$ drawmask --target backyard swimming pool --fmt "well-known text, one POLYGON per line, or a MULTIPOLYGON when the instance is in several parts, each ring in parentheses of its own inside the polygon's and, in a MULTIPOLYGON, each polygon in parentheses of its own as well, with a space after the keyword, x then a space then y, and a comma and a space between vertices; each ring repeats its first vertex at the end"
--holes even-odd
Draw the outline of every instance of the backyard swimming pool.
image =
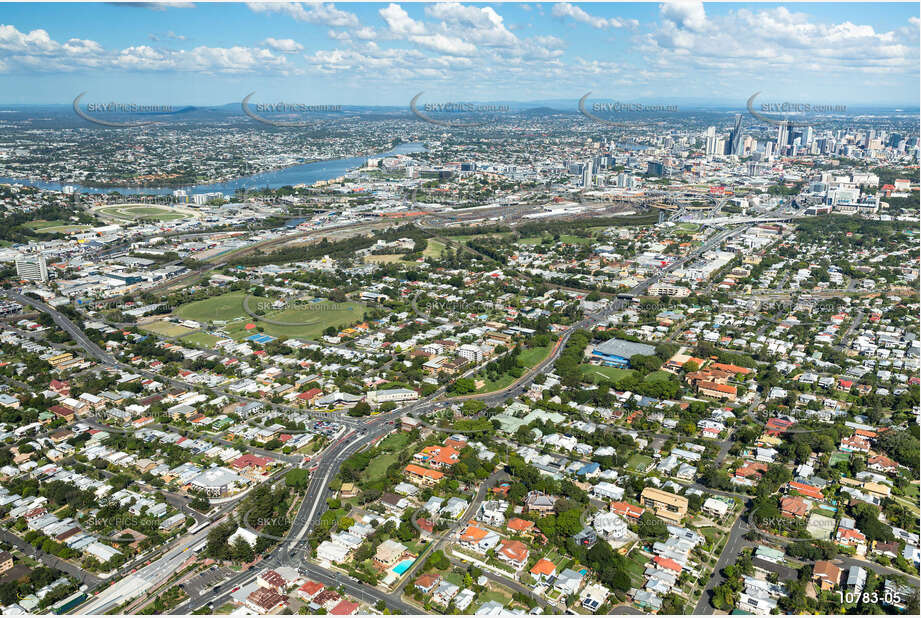
POLYGON ((415 560, 414 558, 410 558, 402 561, 393 567, 392 571, 400 575, 404 573, 408 570, 415 560))

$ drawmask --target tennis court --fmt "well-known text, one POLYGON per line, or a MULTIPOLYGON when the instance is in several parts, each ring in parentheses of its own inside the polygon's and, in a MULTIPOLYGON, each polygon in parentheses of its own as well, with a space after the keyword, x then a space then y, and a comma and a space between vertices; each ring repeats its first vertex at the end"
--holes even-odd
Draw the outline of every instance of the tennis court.
POLYGON ((274 340, 275 338, 269 335, 262 333, 254 334, 246 338, 248 341, 252 341, 261 344, 265 344, 274 340))

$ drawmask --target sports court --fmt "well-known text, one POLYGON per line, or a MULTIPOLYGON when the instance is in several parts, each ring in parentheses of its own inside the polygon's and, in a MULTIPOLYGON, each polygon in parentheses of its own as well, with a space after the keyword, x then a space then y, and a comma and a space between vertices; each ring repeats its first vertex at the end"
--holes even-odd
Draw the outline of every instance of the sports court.
POLYGON ((262 333, 257 333, 245 338, 246 340, 255 342, 261 344, 265 344, 270 342, 274 340, 275 338, 269 335, 262 333))

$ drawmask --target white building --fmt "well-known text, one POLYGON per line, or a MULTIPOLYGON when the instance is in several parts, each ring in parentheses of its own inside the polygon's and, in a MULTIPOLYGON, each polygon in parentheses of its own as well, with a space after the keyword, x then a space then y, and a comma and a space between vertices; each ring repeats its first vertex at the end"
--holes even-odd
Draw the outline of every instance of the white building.
POLYGON ((48 273, 46 261, 42 254, 24 256, 16 259, 15 264, 18 277, 28 280, 46 282, 48 281, 48 273))

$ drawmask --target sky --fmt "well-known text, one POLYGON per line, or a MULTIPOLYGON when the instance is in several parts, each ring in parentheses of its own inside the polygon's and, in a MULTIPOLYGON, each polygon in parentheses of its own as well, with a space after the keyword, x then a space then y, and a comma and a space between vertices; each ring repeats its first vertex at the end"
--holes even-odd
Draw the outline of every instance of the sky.
POLYGON ((759 90, 759 100, 856 106, 870 105, 919 106, 919 3, 705 3, 686 1, 674 3, 308 3, 0 3, 0 104, 69 103, 83 91, 86 101, 172 105, 218 105, 235 102, 255 91, 254 101, 323 105, 406 105, 420 91, 429 102, 574 100, 591 91, 593 97, 629 102, 685 101, 737 105, 759 90))

